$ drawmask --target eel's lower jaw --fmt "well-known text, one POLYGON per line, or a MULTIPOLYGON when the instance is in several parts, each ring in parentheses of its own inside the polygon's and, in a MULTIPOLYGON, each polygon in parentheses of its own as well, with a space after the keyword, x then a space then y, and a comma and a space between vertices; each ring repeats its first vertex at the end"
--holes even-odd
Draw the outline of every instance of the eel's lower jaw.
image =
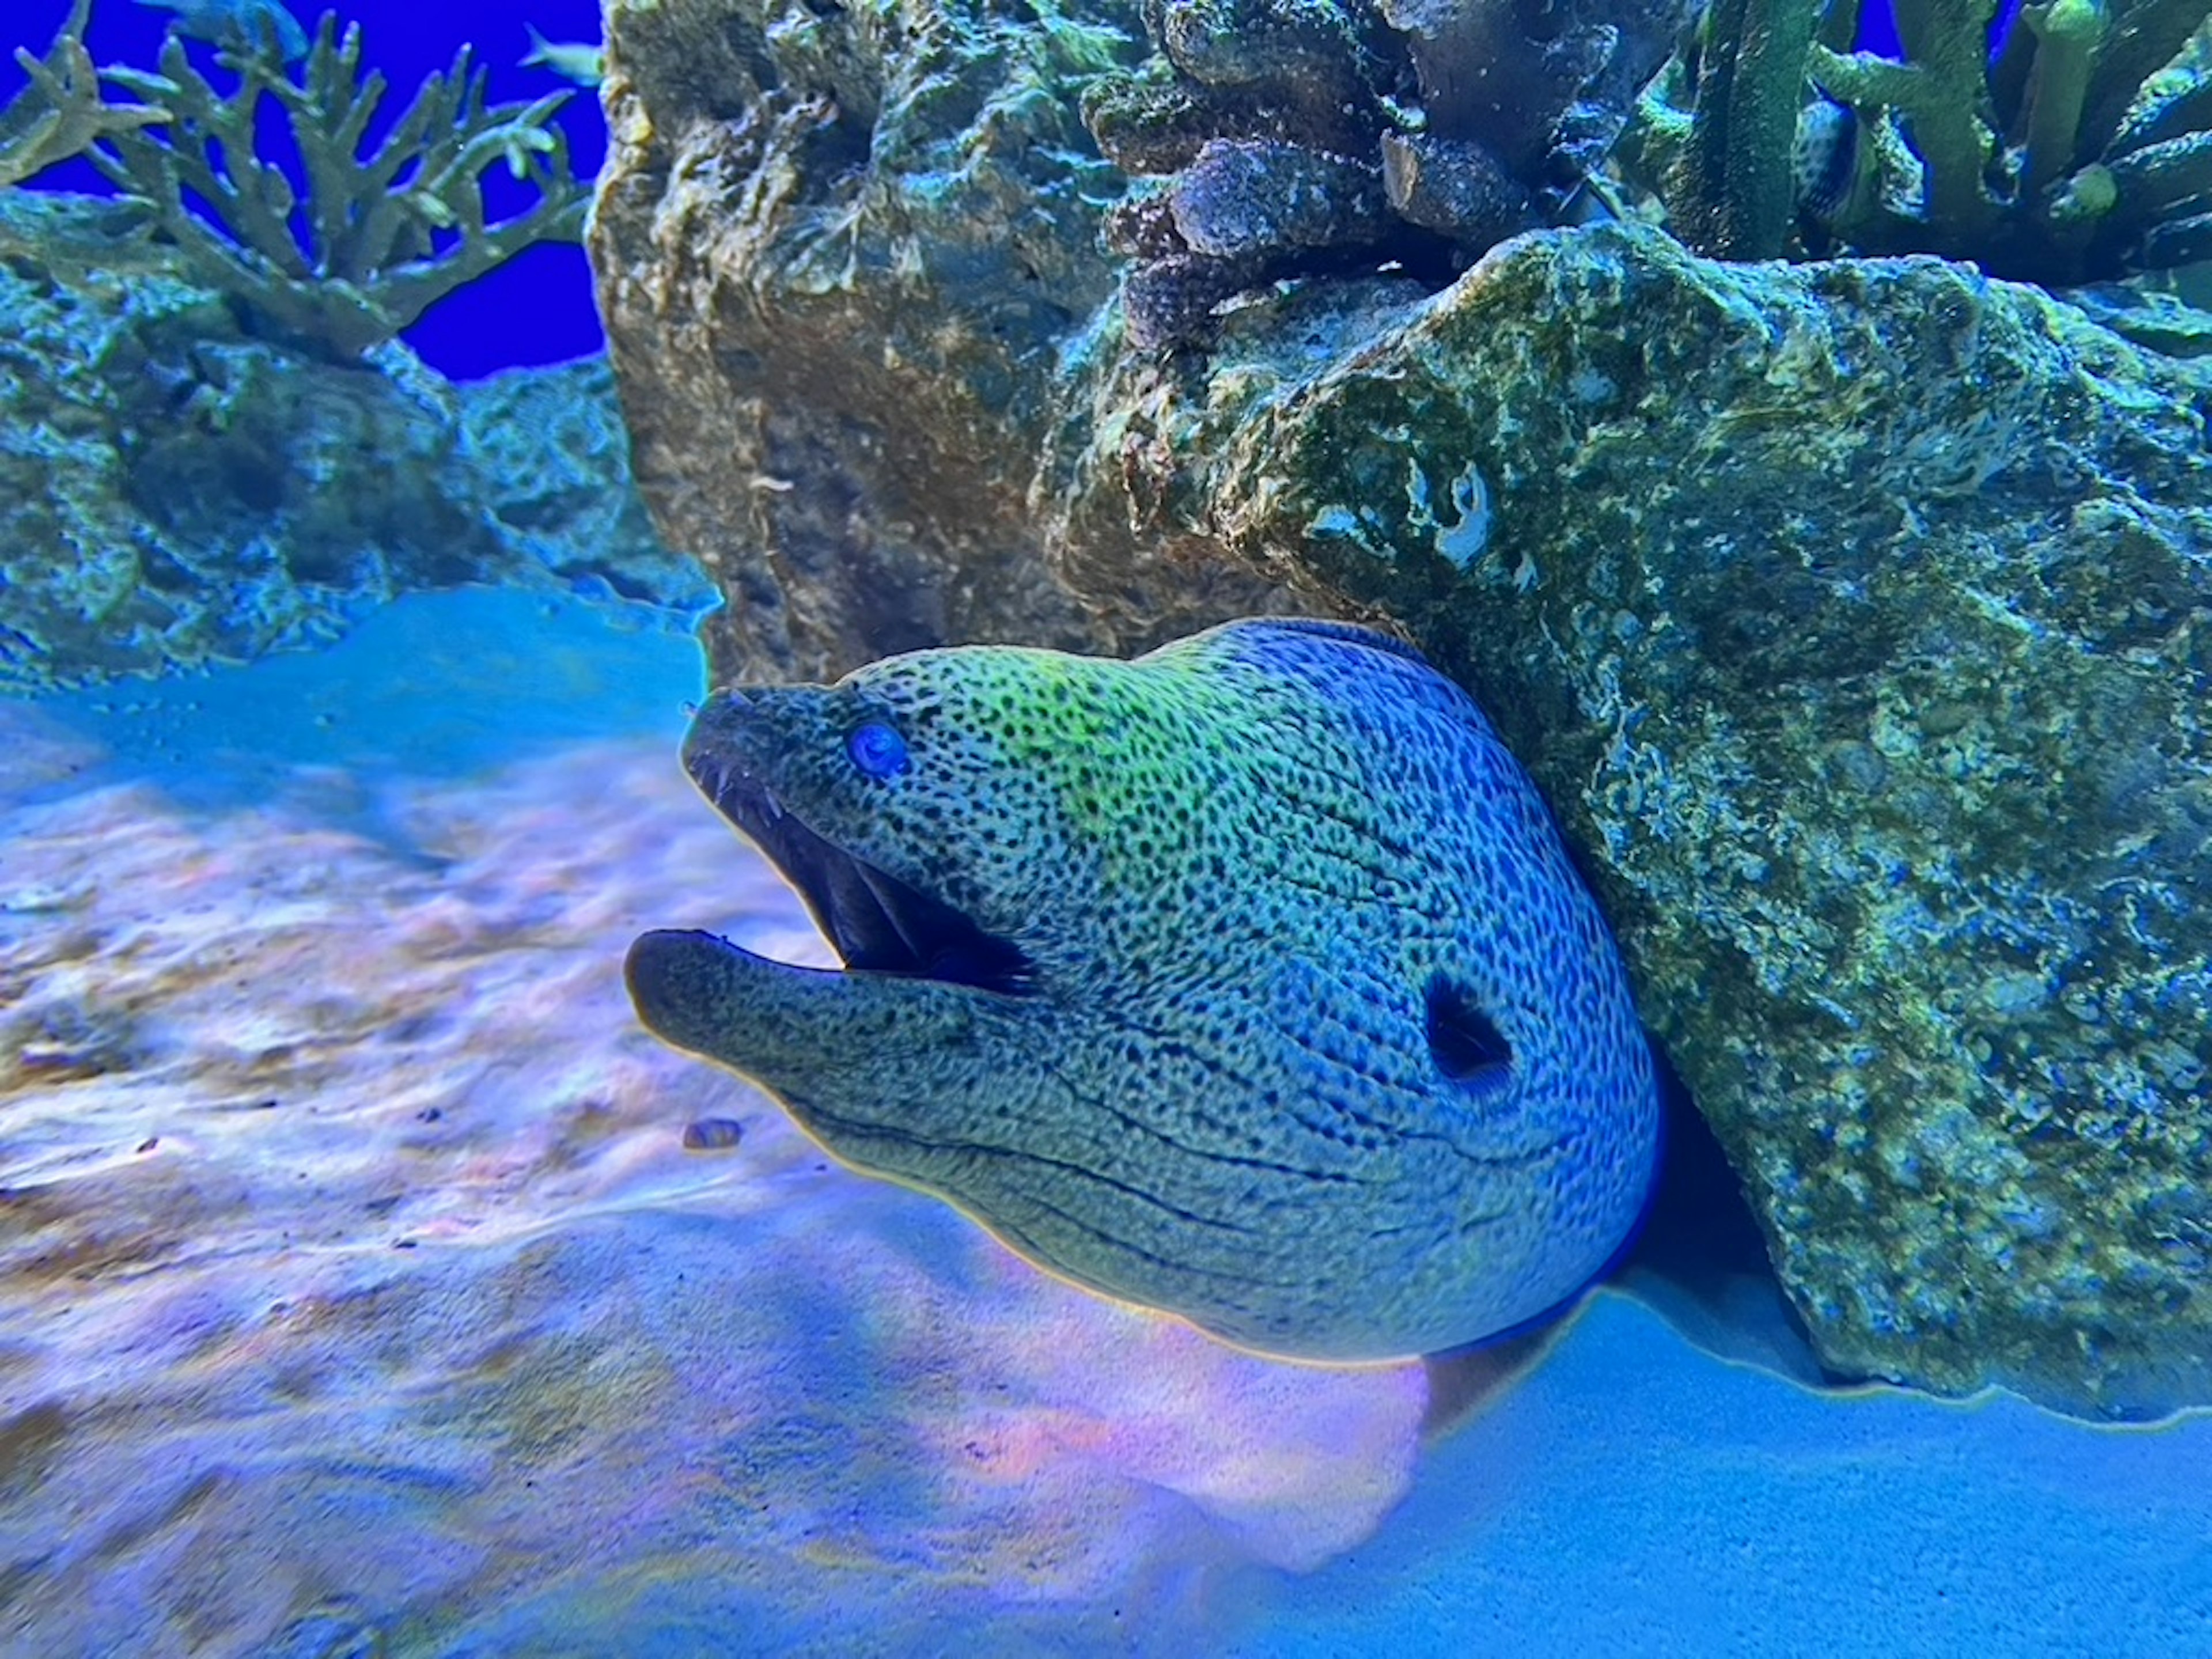
POLYGON ((877 1091, 899 1063, 931 1052, 964 1053, 973 1048, 980 1007, 1000 1001, 994 994, 941 980, 793 965, 757 955, 710 933, 661 929, 635 939, 625 959, 625 981, 639 1019, 655 1036, 679 1049, 716 1061, 761 1084, 787 1100, 851 1095, 859 1082, 877 1091))
POLYGON ((634 941, 625 960, 624 979, 639 1020, 654 1036, 678 1048, 721 1064, 775 1091, 804 1084, 823 1066, 852 1059, 854 987, 842 972, 775 963, 706 932, 662 930, 645 933, 634 941))
POLYGON ((716 935, 696 931, 655 930, 635 939, 623 963, 625 984, 641 1022, 660 1040, 690 1052, 721 1059, 733 1036, 742 1041, 742 1030, 732 1033, 730 1003, 733 978, 724 958, 738 949, 716 935))

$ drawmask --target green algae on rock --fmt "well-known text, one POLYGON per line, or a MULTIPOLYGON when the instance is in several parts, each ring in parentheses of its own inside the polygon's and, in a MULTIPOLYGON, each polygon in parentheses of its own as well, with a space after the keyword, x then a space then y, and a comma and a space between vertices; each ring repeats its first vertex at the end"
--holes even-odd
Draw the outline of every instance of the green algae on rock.
POLYGON ((0 450, 0 689, 14 694, 250 658, 334 636, 365 609, 402 591, 489 580, 586 586, 681 612, 696 611, 709 598, 697 568, 657 541, 629 480, 626 446, 603 359, 452 385, 393 344, 368 362, 340 366, 252 336, 226 302, 149 235, 142 210, 129 203, 21 190, 0 192, 0 315, 10 349, 0 367, 0 400, 13 436, 0 450))

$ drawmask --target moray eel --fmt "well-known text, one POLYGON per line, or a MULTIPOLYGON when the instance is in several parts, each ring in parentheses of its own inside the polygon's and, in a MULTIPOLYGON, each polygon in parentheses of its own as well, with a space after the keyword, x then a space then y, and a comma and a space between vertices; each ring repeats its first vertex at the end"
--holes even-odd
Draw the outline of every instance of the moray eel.
POLYGON ((1032 1262, 1107 1296, 1168 1311, 1232 1344, 1272 1355, 1338 1363, 1432 1353, 1499 1333, 1558 1305, 1602 1267, 1635 1226, 1651 1178, 1661 1121, 1652 1064, 1614 946, 1536 791, 1466 694, 1389 636, 1343 624, 1255 619, 1224 625, 1127 662, 1005 647, 928 650, 873 663, 833 685, 718 690, 698 713, 684 746, 692 780, 793 884, 846 965, 842 971, 779 964, 702 932, 651 932, 632 946, 626 975, 640 1018, 661 1039, 757 1080, 837 1159, 945 1199, 1032 1262))

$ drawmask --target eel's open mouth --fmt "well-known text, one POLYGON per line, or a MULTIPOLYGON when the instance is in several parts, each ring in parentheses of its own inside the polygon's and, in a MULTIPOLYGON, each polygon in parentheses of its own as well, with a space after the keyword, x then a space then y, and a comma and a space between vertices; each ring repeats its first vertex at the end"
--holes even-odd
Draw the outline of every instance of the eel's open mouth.
POLYGON ((986 932, 960 911, 855 857, 816 832, 785 807, 763 780, 713 745, 687 744, 684 762, 692 779, 715 807, 764 853, 800 893, 817 923, 849 969, 928 978, 1012 995, 1029 991, 1032 963, 1013 942, 986 932))

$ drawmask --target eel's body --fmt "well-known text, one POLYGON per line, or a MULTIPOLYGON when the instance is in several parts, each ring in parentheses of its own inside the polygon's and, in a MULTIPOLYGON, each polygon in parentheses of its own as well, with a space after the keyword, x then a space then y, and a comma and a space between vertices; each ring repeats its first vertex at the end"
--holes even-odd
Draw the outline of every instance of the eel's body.
POLYGON ((1438 1351, 1498 1333, 1560 1302, 1602 1267, 1635 1224, 1652 1173, 1660 1121, 1651 1062, 1613 945, 1537 793, 1465 693, 1386 636, 1329 623, 1231 623, 1128 663, 999 647, 923 652, 871 665, 834 686, 717 692, 694 722, 684 758, 699 785, 794 881, 847 964, 843 972, 780 965, 701 933, 651 933, 632 948, 628 977, 641 1018, 663 1038, 757 1079, 841 1160, 943 1196, 1033 1261, 1106 1294, 1169 1310, 1237 1345, 1305 1359, 1371 1360, 1438 1351))

